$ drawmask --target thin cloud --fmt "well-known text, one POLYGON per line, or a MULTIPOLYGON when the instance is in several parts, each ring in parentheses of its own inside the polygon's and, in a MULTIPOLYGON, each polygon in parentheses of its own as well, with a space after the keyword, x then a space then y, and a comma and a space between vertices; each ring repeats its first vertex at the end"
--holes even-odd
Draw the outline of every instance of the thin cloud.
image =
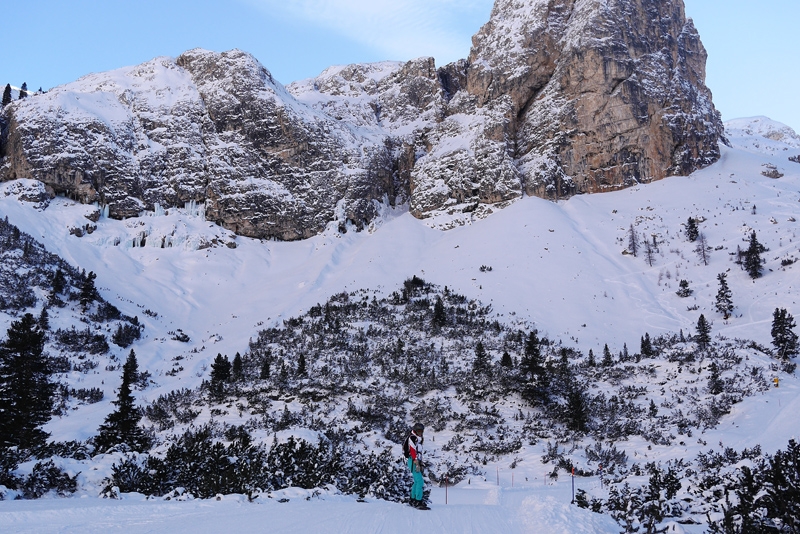
POLYGON ((252 4, 272 14, 276 11, 334 31, 347 38, 384 54, 386 58, 403 60, 421 56, 433 56, 441 64, 466 57, 469 52, 471 37, 487 19, 493 0, 256 0, 248 0, 252 4))

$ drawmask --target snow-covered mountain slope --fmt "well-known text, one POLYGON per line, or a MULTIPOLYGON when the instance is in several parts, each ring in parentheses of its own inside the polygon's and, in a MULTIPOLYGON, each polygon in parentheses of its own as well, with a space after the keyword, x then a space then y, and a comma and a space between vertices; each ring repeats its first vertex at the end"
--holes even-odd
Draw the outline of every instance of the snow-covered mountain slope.
MULTIPOLYGON (((525 197, 492 217, 446 232, 434 230, 402 209, 387 209, 363 232, 340 233, 335 224, 307 241, 288 243, 241 238, 204 220, 202 211, 191 205, 121 221, 100 217, 92 233, 77 237, 68 229, 84 227, 92 209, 58 197, 47 205, 20 199, 41 199, 41 185, 31 181, 15 181, 0 187, 0 214, 77 267, 98 273, 97 285, 104 298, 145 325, 142 339, 134 343, 140 367, 152 373, 153 385, 135 394, 143 405, 174 389, 197 387, 206 378, 214 355, 244 353, 259 331, 296 316, 340 291, 375 290, 386 297, 412 275, 491 305, 499 322, 528 322, 544 336, 599 355, 606 343, 615 354, 627 347, 634 353, 643 334, 693 333, 700 313, 713 322, 712 333, 769 345, 773 309, 785 308, 797 316, 800 282, 797 268, 800 165, 787 159, 800 151, 789 146, 781 153, 723 147, 719 163, 693 174, 602 195, 583 195, 556 203, 525 197), (738 246, 745 250, 751 230, 766 247, 764 276, 754 281, 732 260, 738 246), (728 321, 714 310, 718 273, 726 273, 736 309, 728 321), (696 218, 710 248, 706 266, 684 234, 687 218, 696 218), (639 238, 656 242, 651 266, 645 257, 625 254, 631 227, 639 238), (687 298, 677 297, 678 281, 686 279, 695 293, 687 298), (761 175, 767 164, 783 169, 779 180, 761 175), (186 343, 173 338, 178 328, 191 339, 186 343)), ((448 525, 449 514, 460 513, 473 525, 487 525, 498 511, 517 518, 508 531, 531 532, 543 525, 530 516, 544 517, 556 532, 617 532, 615 524, 559 504, 569 493, 569 479, 546 485, 543 444, 526 448, 513 490, 507 459, 487 466, 485 476, 504 474, 500 491, 479 479, 461 483, 451 502, 465 507, 456 511, 435 507, 431 521, 448 525)), ((780 372, 781 387, 736 403, 719 425, 678 446, 653 448, 639 438, 616 444, 643 462, 691 457, 719 442, 738 450, 759 444, 771 453, 799 435, 794 420, 800 396, 797 377, 780 372)), ((111 408, 120 373, 99 368, 96 374, 75 376, 86 387, 103 388, 103 402, 79 406, 46 426, 56 440, 83 440, 93 435, 111 408)), ((21 517, 42 531, 53 531, 55 504, 0 504, 0 524, 22 529, 21 517)), ((358 515, 352 531, 365 532, 388 518, 405 523, 401 530, 430 525, 390 505, 379 504, 358 515)), ((172 509, 122 502, 99 511, 100 516, 130 525, 149 512, 171 522, 172 509)), ((297 494, 278 517, 297 524, 297 531, 314 530, 314 514, 299 508, 297 494)), ((93 509, 75 506, 69 522, 91 529, 93 509)), ((84 474, 85 487, 96 487, 115 459, 109 456, 98 470, 84 474)), ((318 503, 343 515, 353 504, 345 499, 337 504, 318 503)), ((580 481, 588 491, 599 491, 597 478, 580 481)), ((437 436, 433 447, 438 450, 450 436, 449 430, 437 436)), ((443 489, 434 490, 434 505, 444 503, 443 489)), ((128 352, 112 346, 112 354, 120 360, 128 352)), ((240 505, 235 502, 219 506, 219 514, 240 505)), ((197 511, 197 505, 185 502, 180 510, 197 511)), ((5 329, 12 318, 1 314, 5 329)), ((733 146, 741 142, 729 131, 733 146)))
POLYGON ((339 233, 333 225, 322 235, 297 243, 265 242, 239 237, 203 220, 197 210, 172 209, 122 221, 101 217, 94 232, 79 238, 69 233, 69 228, 82 226, 87 207, 59 197, 42 211, 16 199, 15 182, 2 186, 0 213, 75 266, 98 273, 97 283, 106 298, 128 315, 139 315, 147 325, 147 349, 141 352, 142 365, 156 373, 167 372, 177 351, 199 350, 178 379, 181 387, 199 385, 201 371, 219 351, 228 355, 245 349, 247 340, 260 326, 290 317, 340 291, 366 288, 392 292, 407 276, 416 275, 492 305, 499 314, 523 316, 552 338, 570 340, 581 350, 638 346, 641 335, 693 330, 700 312, 714 321, 714 332, 769 344, 771 314, 776 307, 794 307, 800 286, 795 265, 781 266, 783 261, 800 257, 797 235, 799 165, 781 156, 759 154, 723 147, 721 163, 690 175, 609 194, 576 197, 557 203, 527 197, 488 219, 444 233, 432 229, 400 209, 388 209, 363 233, 339 233), (746 239, 753 229, 767 248, 764 278, 753 281, 733 262, 737 248, 746 248, 746 239), (709 265, 705 267, 682 232, 688 217, 703 219, 700 228, 711 247, 709 265), (736 310, 727 322, 713 311, 719 272, 728 272, 736 310), (631 225, 639 238, 655 239, 658 251, 651 266, 641 257, 625 256, 631 225), (163 341, 174 328, 182 328, 192 339, 190 346, 172 345, 163 341), (674 295, 680 279, 688 280, 695 295, 685 300, 674 295), (765 164, 774 164, 786 172, 778 181, 761 175, 765 164), (164 319, 151 325, 134 306, 148 308, 164 319), (492 266, 491 272, 480 272, 481 265, 492 266))
POLYGON ((755 152, 779 155, 787 153, 792 149, 800 149, 800 136, 790 127, 782 123, 772 120, 767 117, 760 116, 748 118, 736 119, 725 122, 725 130, 734 147, 755 152))

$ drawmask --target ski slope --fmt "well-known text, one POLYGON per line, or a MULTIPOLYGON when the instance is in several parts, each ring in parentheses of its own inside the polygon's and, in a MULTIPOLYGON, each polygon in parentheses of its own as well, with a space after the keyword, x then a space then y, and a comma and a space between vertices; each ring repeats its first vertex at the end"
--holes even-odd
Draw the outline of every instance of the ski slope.
POLYGON ((188 534, 235 531, 244 534, 268 531, 286 534, 362 534, 366 533, 399 534, 410 532, 518 534, 544 532, 555 534, 598 534, 619 532, 613 519, 570 505, 571 485, 567 479, 558 484, 534 489, 502 487, 481 482, 470 488, 449 488, 445 505, 445 489, 434 489, 430 511, 415 510, 405 505, 381 501, 357 502, 353 497, 327 496, 305 500, 308 492, 288 490, 274 499, 261 499, 250 504, 244 496, 226 496, 216 500, 169 501, 148 500, 134 494, 120 501, 97 499, 46 499, 24 502, 0 503, 0 530, 19 534, 76 533, 88 534, 118 531, 134 534, 156 532, 184 533, 188 534), (277 502, 288 497, 289 502, 277 502))

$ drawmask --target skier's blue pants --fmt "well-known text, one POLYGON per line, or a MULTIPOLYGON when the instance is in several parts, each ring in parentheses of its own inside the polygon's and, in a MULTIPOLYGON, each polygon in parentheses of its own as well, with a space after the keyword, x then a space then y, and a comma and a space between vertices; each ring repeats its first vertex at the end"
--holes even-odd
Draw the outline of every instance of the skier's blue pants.
POLYGON ((409 468, 412 473, 414 481, 411 490, 411 499, 421 501, 423 500, 424 481, 421 473, 414 469, 413 459, 409 457, 408 460, 408 464, 409 468))

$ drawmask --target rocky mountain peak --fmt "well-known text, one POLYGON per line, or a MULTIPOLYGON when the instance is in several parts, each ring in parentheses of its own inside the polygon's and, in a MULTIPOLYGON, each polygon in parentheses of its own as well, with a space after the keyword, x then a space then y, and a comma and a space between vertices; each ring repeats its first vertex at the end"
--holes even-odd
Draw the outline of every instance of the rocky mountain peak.
POLYGON ((497 0, 488 23, 474 37, 467 70, 467 89, 481 105, 510 96, 513 114, 509 126, 515 133, 514 155, 518 160, 526 193, 541 196, 560 196, 581 192, 595 192, 663 178, 673 174, 687 174, 719 159, 718 142, 723 127, 704 82, 706 54, 692 21, 686 19, 682 0, 497 0))
POLYGON ((333 221, 361 228, 376 216, 379 202, 409 202, 411 213, 440 228, 482 216, 526 194, 554 198, 613 189, 693 171, 718 160, 722 125, 704 81, 706 54, 693 23, 686 19, 682 0, 497 0, 487 23, 477 32, 468 58, 437 69, 433 58, 331 67, 317 77, 282 87, 253 56, 238 50, 220 53, 194 49, 176 58, 158 58, 141 65, 93 75, 7 106, 2 113, 0 179, 33 178, 45 183, 49 191, 108 206, 112 217, 128 217, 147 209, 204 202, 207 218, 243 235, 291 240, 310 237, 333 221))

